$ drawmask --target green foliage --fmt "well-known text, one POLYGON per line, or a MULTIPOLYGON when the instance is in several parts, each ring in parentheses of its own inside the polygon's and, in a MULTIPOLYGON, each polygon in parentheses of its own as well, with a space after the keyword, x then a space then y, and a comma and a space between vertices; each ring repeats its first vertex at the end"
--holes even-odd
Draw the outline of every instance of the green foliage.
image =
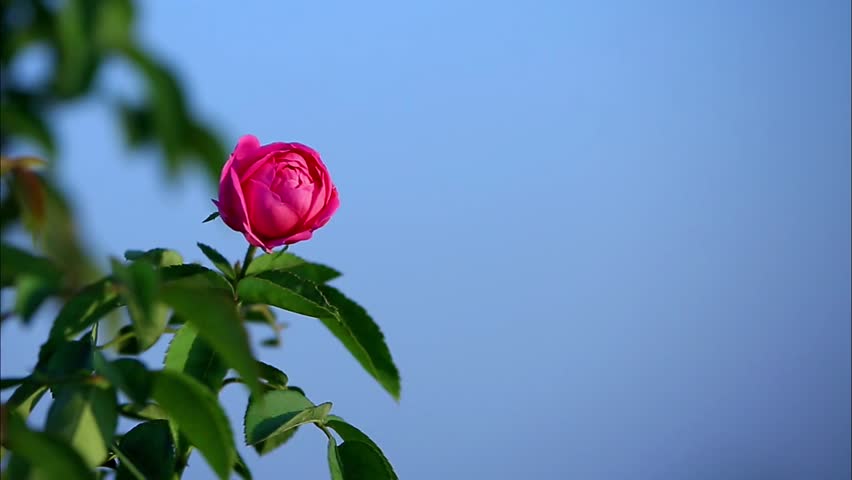
POLYGON ((121 452, 120 463, 117 471, 116 480, 135 480, 139 478, 131 469, 132 468, 139 472, 143 480, 171 480, 174 473, 176 457, 174 442, 168 420, 154 420, 140 423, 123 436, 117 450, 121 452))
POLYGON ((256 275, 265 272, 282 270, 287 271, 315 283, 326 283, 340 276, 341 273, 330 267, 321 264, 309 262, 295 255, 282 251, 279 252, 262 255, 252 260, 246 272, 249 276, 256 275))
POLYGON ((236 273, 231 265, 225 257, 213 248, 204 244, 199 242, 197 244, 204 254, 228 279, 232 279, 236 278, 236 273))
POLYGON ((228 369, 220 355, 203 340, 199 337, 195 328, 188 324, 181 327, 175 335, 170 344, 164 362, 164 369, 180 372, 190 376, 207 386, 216 393, 221 389, 223 381, 228 369))
POLYGON ((337 455, 343 471, 343 479, 348 480, 397 480, 398 478, 393 470, 389 470, 383 455, 369 444, 358 441, 345 441, 337 447, 337 455))
MULTIPOLYGON (((217 397, 226 384, 244 384, 250 396, 245 415, 245 440, 263 455, 283 445, 300 427, 312 423, 328 435, 332 478, 397 478, 376 444, 354 427, 329 413, 331 403, 313 405, 280 368, 257 360, 246 324, 269 326, 274 335, 257 342, 270 348, 282 345, 282 328, 272 307, 319 319, 392 396, 399 398, 400 379, 381 331, 366 311, 327 283, 340 276, 339 271, 283 251, 248 259, 243 271, 211 246, 197 244, 217 271, 199 264, 185 263, 178 252, 163 248, 126 251, 124 261, 112 260, 108 274, 101 270, 81 238, 74 206, 60 187, 56 166, 62 159, 52 122, 57 113, 79 100, 100 101, 95 80, 108 59, 123 59, 146 88, 141 102, 109 98, 131 149, 153 147, 170 178, 192 166, 201 168, 213 186, 228 153, 215 131, 195 116, 175 72, 140 46, 134 32, 136 12, 133 0, 0 0, 0 69, 5 73, 0 88, 0 287, 15 300, 0 310, 0 323, 41 321, 52 304, 59 308, 29 376, 0 380, 0 387, 15 390, 0 410, 3 425, 2 448, 10 453, 2 479, 44 478, 101 479, 107 470, 118 479, 180 479, 192 452, 197 449, 220 479, 233 473, 251 480, 251 469, 235 450, 233 434, 217 397), (49 50, 46 81, 39 83, 19 81, 12 67, 33 44, 49 50), (161 370, 134 358, 173 334, 161 370), (28 415, 39 402, 49 403, 45 425, 27 425, 28 415), (11 244, 6 236, 23 231, 32 239, 32 245, 11 244), (126 433, 117 431, 119 415, 136 423, 126 433), (9 147, 30 151, 24 157, 8 158, 9 147), (331 430, 344 440, 338 447, 331 430), (225 378, 231 368, 237 375, 225 378)), ((219 218, 215 211, 204 222, 219 218)))
POLYGON ((395 398, 399 399, 401 390, 400 375, 394 363, 381 331, 378 326, 362 307, 331 286, 323 285, 318 287, 330 305, 336 309, 336 315, 332 317, 324 317, 320 320, 346 347, 366 370, 395 398))
POLYGON ((48 433, 31 431, 17 412, 10 412, 3 422, 6 430, 5 446, 16 456, 11 459, 8 473, 10 480, 30 477, 29 473, 34 473, 42 478, 60 478, 70 480, 93 480, 97 477, 84 460, 72 447, 69 443, 48 433), (27 463, 18 463, 17 472, 13 471, 16 458, 20 458, 27 463))
POLYGON ((226 479, 236 459, 234 441, 228 421, 215 395, 204 385, 191 377, 174 371, 164 370, 155 374, 153 397, 164 409, 180 430, 201 453, 220 478, 226 479))
POLYGON ((90 468, 97 466, 105 460, 117 423, 117 408, 115 391, 108 385, 96 384, 61 388, 48 412, 45 428, 47 432, 68 443, 77 451, 90 468))
MULTIPOLYGON (((376 443, 360 430, 348 423, 338 416, 333 415, 329 415, 326 421, 326 425, 334 430, 343 439, 344 443, 349 442, 350 444, 354 442, 362 443, 370 447, 374 453, 368 455, 379 459, 383 465, 383 470, 391 474, 390 478, 397 478, 390 463, 376 443)), ((383 478, 380 476, 368 478, 383 478)))
MULTIPOLYGON (((178 478, 195 447, 221 479, 233 471, 244 478, 252 478, 247 465, 237 455, 229 425, 217 397, 230 367, 240 376, 226 380, 245 383, 251 392, 244 420, 244 440, 263 456, 284 444, 303 425, 313 423, 328 434, 330 428, 343 438, 341 446, 332 437, 328 457, 334 478, 397 478, 378 446, 358 429, 329 413, 332 403, 312 404, 300 389, 290 386, 286 372, 254 358, 245 323, 253 320, 279 329, 270 305, 321 319, 393 396, 399 395, 399 377, 379 329, 364 310, 337 290, 321 282, 336 278, 338 272, 289 254, 262 255, 249 265, 243 278, 212 247, 200 247, 222 271, 222 275, 198 264, 183 264, 179 253, 165 249, 126 252, 129 263, 112 262, 113 273, 91 284, 70 297, 57 316, 33 374, 25 378, 3 380, 3 388, 18 386, 7 404, 18 417, 24 418, 49 387, 55 393, 44 432, 65 445, 89 468, 100 465, 112 455, 117 458, 117 478, 178 478), (136 358, 109 359, 101 350, 113 346, 121 353, 135 355, 157 342, 170 324, 178 325, 166 354, 163 371, 152 371, 136 358), (96 345, 98 321, 118 307, 127 310, 132 324, 120 328, 115 339, 96 345), (115 444, 113 440, 118 415, 142 421, 115 444), (118 405, 116 390, 133 403, 118 405), (69 338, 89 328, 77 341, 69 338)), ((23 274, 52 271, 50 262, 12 250, 18 260, 5 270, 12 283, 23 274)), ((10 472, 30 472, 32 467, 23 453, 10 463, 10 472)))
POLYGON ((237 370, 253 392, 258 392, 260 388, 256 362, 252 353, 247 333, 239 316, 236 302, 232 296, 223 291, 211 289, 205 285, 206 280, 188 277, 163 286, 163 299, 179 315, 195 328, 199 335, 216 350, 228 366, 237 370))
POLYGON ((296 427, 308 423, 323 423, 331 408, 331 403, 326 403, 316 406, 301 393, 292 389, 268 391, 260 397, 252 396, 249 401, 244 420, 244 431, 246 443, 254 447, 257 452, 262 455, 267 453, 289 439, 296 427))

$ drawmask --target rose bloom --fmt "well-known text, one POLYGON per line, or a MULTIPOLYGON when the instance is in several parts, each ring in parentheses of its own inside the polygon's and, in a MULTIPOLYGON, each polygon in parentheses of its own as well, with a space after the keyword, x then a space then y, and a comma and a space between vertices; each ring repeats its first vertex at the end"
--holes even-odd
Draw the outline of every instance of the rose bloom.
POLYGON ((319 154, 310 147, 297 143, 273 143, 261 146, 257 138, 250 134, 241 138, 223 169, 220 178, 218 201, 214 201, 225 224, 244 235, 248 242, 269 252, 278 246, 291 244, 311 238, 313 232, 327 223, 339 206, 338 192, 319 154))

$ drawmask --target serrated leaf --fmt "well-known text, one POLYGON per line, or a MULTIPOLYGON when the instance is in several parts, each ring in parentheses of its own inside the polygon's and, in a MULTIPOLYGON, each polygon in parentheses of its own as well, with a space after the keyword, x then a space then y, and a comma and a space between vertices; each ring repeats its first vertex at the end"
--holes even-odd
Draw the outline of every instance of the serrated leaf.
POLYGON ((331 408, 331 402, 315 406, 302 394, 294 390, 287 390, 273 390, 265 392, 261 397, 252 396, 249 401, 244 421, 244 431, 246 443, 255 447, 259 454, 267 453, 281 443, 276 443, 271 449, 267 442, 275 442, 276 438, 282 435, 292 435, 291 430, 306 423, 323 423, 331 408))
POLYGON ((94 361, 95 371, 107 378, 112 385, 122 391, 134 402, 140 405, 144 405, 150 396, 152 387, 152 378, 149 371, 141 361, 131 358, 120 358, 110 362, 99 352, 95 352, 94 361))
POLYGON ((236 452, 229 423, 217 399, 207 387, 191 377, 177 372, 165 370, 156 373, 154 384, 154 398, 169 414, 171 420, 175 422, 180 430, 201 453, 219 478, 226 479, 236 459, 236 452))
POLYGON ((220 212, 217 211, 213 212, 201 222, 203 223, 207 223, 214 220, 220 216, 220 212))
POLYGON ((267 381, 268 386, 278 389, 282 389, 286 388, 288 381, 287 375, 282 371, 275 367, 258 360, 259 372, 260 377, 267 381))
POLYGON ((256 361, 252 353, 246 329, 238 315, 236 300, 220 289, 199 288, 195 282, 185 282, 184 280, 163 286, 163 298, 174 310, 178 314, 194 327, 196 331, 221 357, 227 366, 235 369, 252 392, 260 392, 260 387, 256 361))
MULTIPOLYGON (((146 480, 171 480, 174 473, 176 456, 174 443, 168 421, 162 420, 156 420, 139 424, 129 431, 121 440, 119 448, 123 455, 136 467, 146 480)), ((117 471, 116 480, 135 480, 136 478, 122 461, 117 471)))
POLYGON ((61 478, 67 480, 92 480, 96 478, 94 473, 79 454, 67 443, 46 433, 30 431, 23 420, 16 412, 10 412, 4 424, 7 429, 7 445, 14 454, 27 462, 34 471, 41 474, 41 478, 61 478))
POLYGON ((113 261, 113 274, 118 283, 120 295, 126 305, 131 318, 139 347, 143 351, 151 347, 159 338, 166 328, 168 317, 168 308, 159 302, 160 278, 153 265, 145 261, 137 261, 125 266, 113 261))
POLYGON ((105 460, 117 423, 117 407, 115 391, 111 388, 104 388, 92 385, 68 386, 58 391, 56 399, 48 411, 45 430, 70 444, 80 455, 89 467, 93 468, 105 460))
POLYGON ((335 308, 337 316, 326 316, 320 319, 323 323, 344 345, 370 374, 395 398, 399 398, 401 389, 399 372, 394 363, 382 333, 378 326, 363 308, 333 287, 320 284, 319 289, 330 304, 335 308))
POLYGON ((369 444, 358 441, 344 441, 341 445, 337 447, 337 451, 340 462, 342 464, 343 476, 344 480, 398 480, 397 475, 393 471, 388 469, 381 453, 374 448, 369 444))
POLYGON ((234 270, 226 258, 213 248, 202 243, 198 242, 197 244, 207 258, 227 277, 232 279, 237 277, 234 270))
POLYGON ((178 330, 169 346, 164 363, 164 369, 181 372, 194 378, 209 387, 213 392, 217 392, 221 389, 224 377, 229 369, 220 356, 208 343, 198 336, 196 329, 192 325, 186 324, 178 330))
POLYGON ((246 273, 251 276, 270 271, 284 270, 316 283, 325 283, 340 276, 340 272, 330 267, 321 264, 309 262, 295 255, 281 251, 262 255, 253 259, 248 268, 246 273))
POLYGON ((315 284, 286 271, 277 270, 263 272, 256 275, 241 279, 237 287, 237 295, 244 303, 255 303, 266 304, 311 317, 336 316, 336 311, 324 297, 315 284))
MULTIPOLYGON (((368 445, 374 449, 384 464, 387 471, 393 473, 393 468, 389 461, 376 443, 360 430, 348 423, 340 417, 333 415, 329 415, 325 424, 329 427, 336 431, 345 442, 350 442, 357 441, 368 445)), ((392 478, 396 478, 395 472, 392 478)))

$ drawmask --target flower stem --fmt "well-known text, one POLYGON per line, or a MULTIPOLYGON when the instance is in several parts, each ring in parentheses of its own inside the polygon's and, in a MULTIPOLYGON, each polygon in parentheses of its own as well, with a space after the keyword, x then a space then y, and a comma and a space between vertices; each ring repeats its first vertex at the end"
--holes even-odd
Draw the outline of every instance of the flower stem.
POLYGON ((244 277, 252 260, 254 259, 257 247, 253 245, 250 245, 247 250, 243 263, 241 270, 239 274, 238 279, 240 279, 244 277))

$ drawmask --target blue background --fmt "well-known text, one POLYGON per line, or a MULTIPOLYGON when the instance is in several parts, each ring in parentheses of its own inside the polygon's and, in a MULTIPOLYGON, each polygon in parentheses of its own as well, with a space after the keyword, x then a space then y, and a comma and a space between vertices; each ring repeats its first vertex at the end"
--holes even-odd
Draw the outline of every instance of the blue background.
MULTIPOLYGON (((283 350, 258 349, 261 358, 282 368, 317 402, 332 400, 335 412, 361 427, 383 447, 402 479, 533 478, 847 479, 850 475, 850 4, 846 1, 566 2, 214 2, 145 1, 140 7, 140 35, 153 51, 177 69, 195 110, 221 127, 231 145, 244 133, 255 133, 263 142, 299 140, 320 150, 340 190, 342 207, 328 226, 292 251, 345 272, 336 285, 367 307, 382 327, 403 376, 403 401, 395 404, 316 320, 280 314, 289 324, 283 350)), ((84 234, 100 254, 158 246, 177 248, 189 260, 203 260, 194 242, 211 243, 233 260, 244 254, 245 240, 219 222, 201 225, 214 192, 197 173, 166 186, 154 152, 127 154, 119 126, 101 101, 86 101, 59 113, 60 171, 76 201, 84 234)), ((242 447, 257 478, 327 478, 323 433, 307 428, 280 451, 262 458, 242 447)), ((26 374, 49 325, 48 308, 31 328, 3 325, 2 376, 26 374)), ((97 81, 111 95, 138 95, 141 90, 126 65, 114 61, 97 81)), ((222 396, 239 437, 246 392, 232 386, 222 396)), ((186 478, 201 479, 213 476, 202 458, 195 455, 186 478)), ((39 76, 39 50, 19 65, 20 75, 39 76)), ((152 367, 161 362, 164 344, 145 357, 152 367)))

